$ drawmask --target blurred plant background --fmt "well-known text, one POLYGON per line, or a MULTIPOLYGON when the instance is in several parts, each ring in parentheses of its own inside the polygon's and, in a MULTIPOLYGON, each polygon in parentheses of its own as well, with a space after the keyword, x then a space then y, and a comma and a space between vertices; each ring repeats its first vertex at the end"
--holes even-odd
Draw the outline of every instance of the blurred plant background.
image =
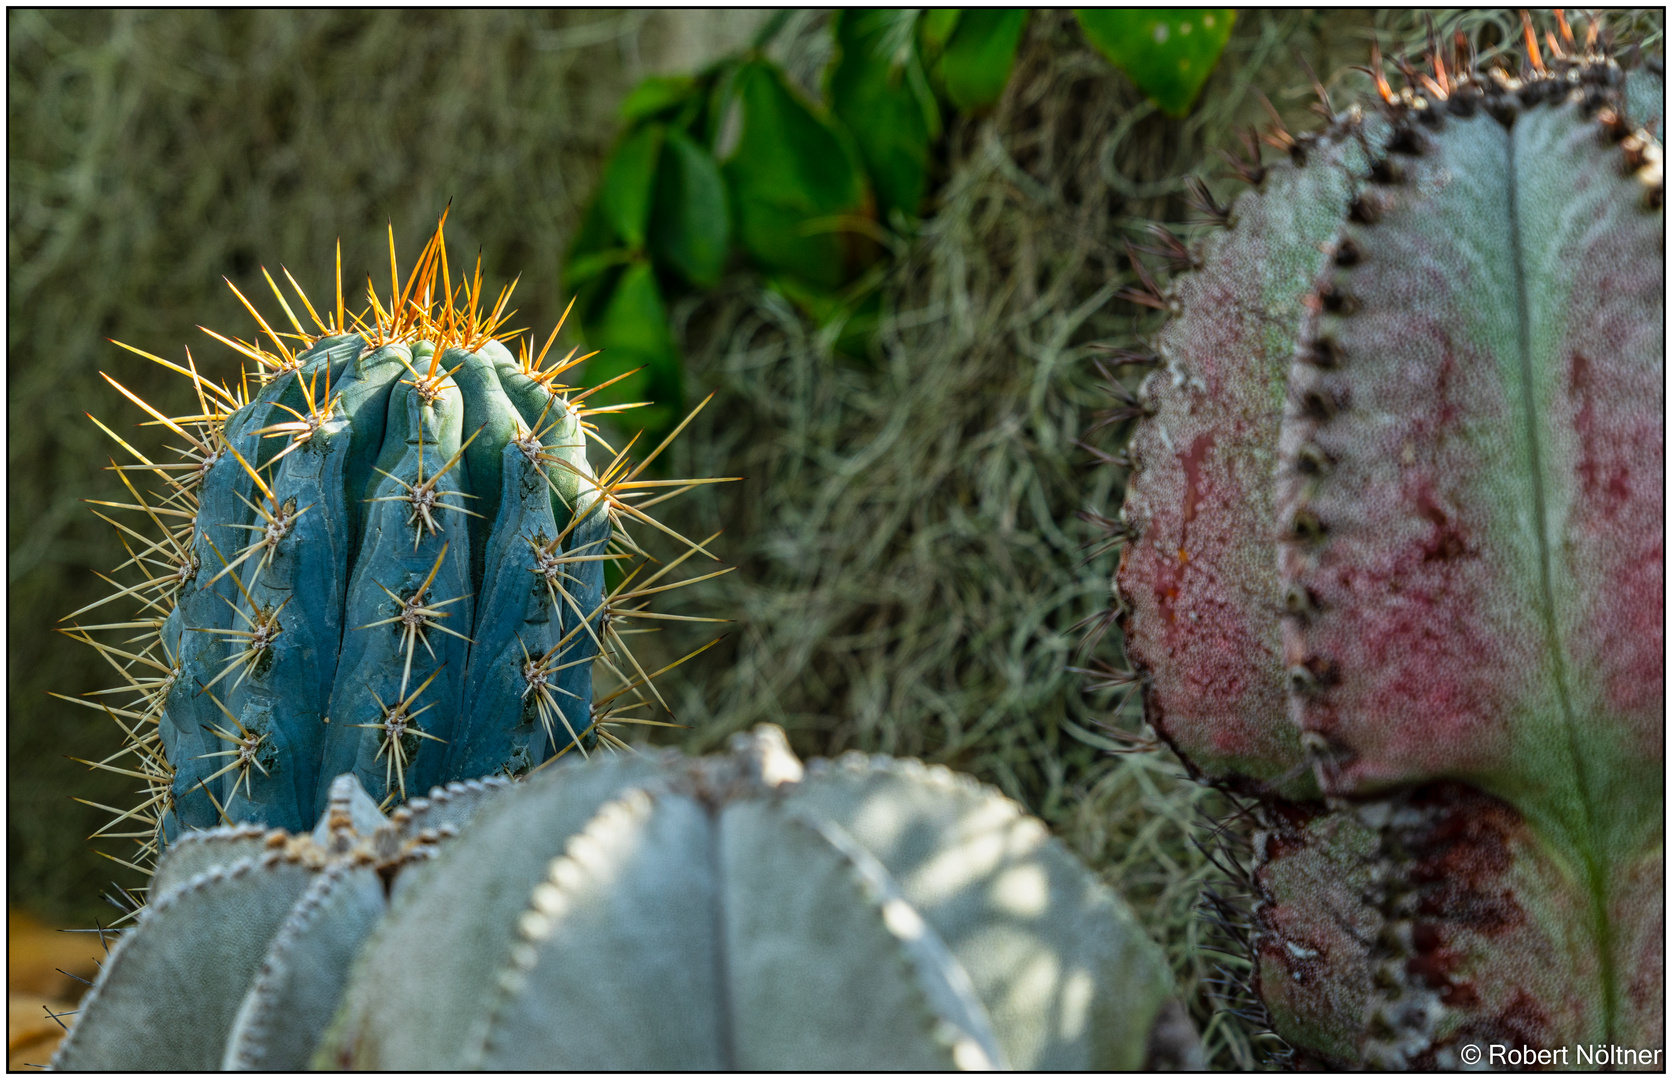
MULTIPOLYGON (((625 126, 571 247, 563 278, 578 294, 580 324, 591 346, 604 350, 587 369, 599 403, 649 402, 632 420, 656 438, 674 429, 684 409, 682 348, 666 327, 669 299, 714 290, 729 265, 753 268, 775 294, 791 299, 818 327, 835 326, 834 351, 861 360, 871 356, 894 260, 903 254, 927 207, 939 208, 931 189, 946 179, 945 122, 955 115, 989 112, 1003 96, 1031 17, 1027 9, 854 9, 834 12, 784 52, 815 94, 809 94, 769 47, 809 28, 784 9, 765 21, 748 48, 718 59, 693 76, 653 76, 636 86, 620 107, 625 126)), ((1153 103, 1174 118, 1186 115, 1235 26, 1232 9, 1095 9, 1074 13, 1086 41, 1128 74, 1153 103)))
MULTIPOLYGON (((586 374, 595 383, 640 366, 631 397, 658 403, 622 426, 666 430, 691 402, 716 396, 674 445, 671 475, 746 477, 668 503, 664 521, 692 538, 726 530, 713 549, 739 570, 682 592, 668 609, 732 620, 726 640, 661 683, 687 749, 707 751, 759 721, 781 723, 804 758, 856 749, 918 756, 973 773, 1026 804, 1131 900, 1170 954, 1216 1065, 1260 1063, 1258 1025, 1215 1007, 1221 932, 1197 916, 1203 885, 1220 874, 1199 847, 1232 808, 1146 739, 1134 699, 1070 669, 1120 661, 1114 635, 1081 658, 1081 624, 1107 611, 1114 553, 1089 547, 1102 531, 1077 516, 1120 506, 1119 423, 1078 446, 1111 401, 1094 363, 1107 347, 1138 348, 1156 314, 1117 295, 1136 282, 1125 244, 1154 245, 1146 226, 1195 219, 1186 179, 1202 178, 1222 203, 1238 188, 1217 151, 1239 153, 1250 125, 1316 126, 1314 73, 1338 106, 1362 92, 1371 39, 1396 56, 1461 22, 1491 46, 1520 28, 1505 12, 1245 10, 1204 50, 1206 8, 1195 14, 1191 80, 1158 77, 1130 47, 1132 28, 1064 11, 842 15, 819 12, 9 11, 8 576, 8 902, 54 924, 108 922, 100 888, 138 876, 95 855, 85 839, 106 815, 71 799, 125 806, 128 784, 69 760, 105 758, 120 742, 108 717, 64 700, 109 684, 94 652, 54 632, 58 619, 109 591, 96 575, 127 558, 116 536, 81 500, 121 500, 109 441, 82 414, 92 413, 143 450, 164 441, 101 377, 104 370, 167 412, 188 407, 188 385, 106 342, 109 337, 231 379, 238 363, 196 325, 248 337, 251 328, 221 276, 255 299, 282 262, 315 297, 330 292, 333 243, 341 237, 346 285, 385 268, 388 222, 407 262, 450 199, 449 238, 466 257, 480 248, 489 282, 520 278, 513 324, 544 333, 580 291, 566 343, 608 347, 586 374), (796 175, 809 153, 826 171, 796 175)), ((638 648, 648 663, 675 659, 711 636, 676 623, 638 648)))

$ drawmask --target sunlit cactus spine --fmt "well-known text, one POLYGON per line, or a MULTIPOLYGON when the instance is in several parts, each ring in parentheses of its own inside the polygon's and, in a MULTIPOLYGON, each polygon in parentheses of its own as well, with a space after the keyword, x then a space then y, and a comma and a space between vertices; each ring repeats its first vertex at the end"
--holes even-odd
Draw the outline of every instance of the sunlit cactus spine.
POLYGON ((648 496, 677 494, 687 482, 642 478, 667 441, 635 465, 623 449, 596 473, 588 463, 586 442, 603 442, 582 403, 557 380, 586 357, 547 360, 557 329, 538 352, 526 341, 515 358, 502 343, 510 285, 486 306, 481 271, 454 281, 440 225, 403 285, 390 238, 390 294, 382 299, 369 281, 366 311, 345 309, 339 255, 335 307, 321 315, 290 278, 311 330, 268 275, 290 329, 279 331, 238 293, 262 330, 256 343, 210 333, 249 362, 237 383, 215 383, 188 358, 184 367, 125 346, 191 379, 199 406, 193 414, 169 418, 110 380, 175 438, 178 461, 156 463, 106 428, 138 463, 117 466, 129 500, 97 504, 128 512, 117 525, 131 554, 116 593, 70 617, 119 600, 138 601, 129 621, 73 626, 123 678, 121 685, 80 702, 109 712, 127 736, 123 751, 99 764, 145 782, 144 798, 101 832, 139 840, 142 862, 183 831, 246 821, 296 832, 323 812, 330 777, 350 772, 384 807, 438 783, 493 774, 520 776, 571 750, 620 743, 610 725, 647 722, 648 676, 626 651, 618 622, 642 612, 645 589, 661 592, 684 557, 646 577, 635 568, 606 596, 605 564, 645 555, 629 534, 643 524, 671 534, 634 505, 648 496), (620 686, 606 699, 592 693, 593 661, 601 657, 620 686), (148 492, 135 484, 135 472, 163 482, 148 492))
POLYGON ((1221 226, 1193 248, 1169 243, 1183 273, 1165 290, 1151 283, 1126 295, 1171 313, 1155 342, 1154 371, 1111 419, 1135 418, 1125 504, 1111 534, 1124 543, 1109 618, 1122 626, 1132 671, 1108 674, 1141 687, 1147 720, 1201 778, 1254 800, 1249 907, 1220 903, 1250 948, 1248 978, 1276 1033, 1304 1059, 1340 1066, 1454 1068, 1493 1046, 1663 1046, 1664 193, 1660 62, 1633 51, 1630 73, 1600 45, 1598 23, 1581 35, 1559 18, 1542 37, 1524 16, 1522 55, 1479 64, 1467 37, 1401 68, 1409 84, 1396 91, 1373 62, 1379 99, 1340 111, 1315 135, 1267 134, 1289 159, 1238 164, 1252 189, 1228 207, 1197 199, 1221 226))

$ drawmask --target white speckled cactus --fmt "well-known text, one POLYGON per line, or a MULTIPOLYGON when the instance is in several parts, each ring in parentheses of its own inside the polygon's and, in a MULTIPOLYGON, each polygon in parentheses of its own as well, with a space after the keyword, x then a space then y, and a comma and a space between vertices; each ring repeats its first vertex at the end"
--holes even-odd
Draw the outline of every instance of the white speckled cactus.
POLYGON ((228 829, 173 845, 159 868, 157 899, 114 953, 56 1066, 62 1068, 296 1067, 406 1069, 872 1069, 1201 1067, 1200 1050, 1161 954, 1125 906, 1012 801, 938 766, 855 755, 803 769, 776 728, 762 728, 722 756, 693 760, 671 752, 560 765, 526 782, 442 793, 384 823, 350 781, 313 837, 228 829), (451 805, 479 811, 455 839, 440 843, 451 805))
POLYGON ((452 784, 410 802, 386 819, 350 774, 333 782, 326 812, 311 835, 247 825, 192 832, 170 846, 151 883, 151 902, 118 940, 51 1065, 58 1070, 295 1069, 305 1066, 341 995, 344 976, 357 950, 386 909, 385 886, 407 864, 426 858, 487 799, 510 785, 503 778, 452 784))

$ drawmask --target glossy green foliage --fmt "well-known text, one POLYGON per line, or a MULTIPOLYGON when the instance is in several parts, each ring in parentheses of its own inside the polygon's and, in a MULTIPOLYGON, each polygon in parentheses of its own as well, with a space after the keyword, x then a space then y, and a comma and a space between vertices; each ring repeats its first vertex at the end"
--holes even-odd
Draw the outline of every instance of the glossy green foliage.
POLYGON ((647 121, 629 132, 608 164, 594 211, 572 249, 569 273, 572 285, 583 285, 611 266, 651 256, 693 285, 712 286, 723 268, 731 233, 726 191, 713 156, 682 128, 651 118, 690 99, 694 90, 690 80, 666 80, 645 84, 656 93, 641 96, 637 104, 643 114, 623 108, 628 117, 647 121))
POLYGON ((846 10, 832 15, 832 31, 838 53, 827 72, 827 87, 833 113, 852 134, 875 189, 878 218, 888 223, 896 211, 906 220, 916 216, 927 188, 930 143, 940 134, 940 114, 912 37, 914 14, 887 10, 846 10))
POLYGON ((951 103, 961 110, 973 111, 991 106, 997 101, 1009 79, 1029 13, 1027 9, 978 8, 959 10, 955 18, 946 18, 926 27, 926 37, 931 40, 945 38, 932 69, 951 103), (948 33, 946 23, 952 23, 948 33))
POLYGON ((645 244, 665 130, 662 125, 653 123, 640 128, 627 137, 611 159, 603 177, 600 197, 605 216, 616 237, 629 249, 642 249, 645 244))
POLYGON ((1182 117, 1189 111, 1227 43, 1235 18, 1235 9, 1168 9, 1078 9, 1075 13, 1088 40, 1170 116, 1182 117))
POLYGON ((740 244, 763 270, 791 274, 810 284, 828 289, 837 287, 850 277, 857 258, 851 228, 841 218, 862 214, 868 186, 849 137, 791 88, 780 70, 766 62, 750 62, 737 71, 728 108, 737 108, 738 140, 722 152, 723 169, 729 183, 740 244))
MULTIPOLYGON (((683 382, 679 353, 666 329, 668 300, 682 292, 713 287, 734 257, 764 272, 793 298, 810 297, 814 308, 827 308, 876 251, 866 236, 877 210, 861 152, 841 121, 791 86, 777 66, 750 52, 693 76, 646 79, 620 109, 627 127, 566 259, 567 284, 578 290, 581 325, 589 343, 604 353, 586 367, 587 384, 602 388, 592 400, 599 405, 649 401, 631 420, 657 437, 671 430, 682 410, 683 382)), ((903 151, 886 144, 896 136, 873 124, 867 145, 886 162, 889 205, 915 207, 922 193, 926 140, 907 133, 903 151)), ((863 53, 837 79, 845 105, 882 103, 863 53)), ((920 129, 934 119, 932 100, 915 118, 920 129)))
POLYGON ((315 1065, 332 1068, 896 1070, 910 1068, 1130 1069, 1159 1064, 1201 1067, 1199 1046, 1177 1007, 1164 961, 1121 900, 1095 881, 1039 824, 995 792, 940 768, 856 755, 803 770, 776 728, 761 728, 725 756, 692 761, 673 754, 559 767, 492 803, 440 857, 398 881, 390 913, 364 949, 315 1065))
MULTIPOLYGON (((968 112, 992 108, 1007 86, 1029 20, 1027 9, 848 9, 831 14, 832 58, 823 78, 828 108, 808 100, 760 50, 784 21, 775 17, 754 47, 695 76, 654 77, 639 84, 620 108, 626 129, 566 261, 567 285, 580 291, 582 325, 590 343, 606 352, 586 370, 599 404, 652 401, 634 420, 654 434, 669 430, 677 416, 682 392, 681 362, 669 337, 644 332, 642 322, 665 312, 673 293, 713 287, 733 253, 763 274, 769 285, 823 325, 835 325, 837 351, 867 357, 881 304, 866 270, 882 257, 888 231, 910 235, 932 186, 934 150, 947 108, 968 112)), ((1184 114, 1225 45, 1235 14, 1227 9, 1086 11, 1079 16, 1088 38, 1173 116, 1184 114)))
POLYGON ((589 342, 604 352, 588 361, 586 381, 602 388, 589 399, 601 407, 644 402, 651 403, 632 414, 653 434, 667 433, 676 424, 683 399, 683 380, 679 354, 668 327, 666 306, 651 261, 641 256, 610 272, 594 289, 582 288, 580 300, 594 303, 583 315, 589 342))
POLYGON ((697 88, 697 80, 689 76, 654 76, 641 81, 624 99, 618 109, 620 117, 630 124, 658 117, 665 117, 685 105, 697 88))
MULTIPOLYGON (((646 332, 644 321, 664 317, 672 294, 715 286, 733 251, 821 325, 838 325, 837 350, 863 358, 879 312, 879 299, 863 273, 882 256, 877 227, 908 233, 931 188, 933 148, 942 133, 944 107, 969 112, 993 107, 1009 80, 1029 17, 1027 9, 851 10, 831 15, 832 57, 823 82, 829 109, 807 99, 757 47, 694 76, 656 77, 641 82, 620 108, 627 126, 567 257, 566 283, 579 291, 581 321, 589 343, 605 352, 586 369, 600 405, 650 401, 633 419, 654 435, 672 429, 683 395, 680 358, 670 336, 646 332)), ((1227 9, 1080 12, 1087 37, 1171 115, 1183 115, 1217 60, 1235 16, 1227 9)))
POLYGON ((589 343, 605 352, 586 369, 590 385, 611 384, 595 397, 599 405, 649 400, 634 420, 655 435, 671 430, 682 408, 680 357, 665 324, 668 292, 716 285, 734 247, 759 270, 790 280, 790 289, 828 295, 849 281, 868 252, 855 225, 873 214, 869 185, 849 134, 786 82, 781 71, 764 60, 746 58, 715 67, 698 78, 648 80, 622 107, 630 126, 607 168, 604 182, 568 255, 568 284, 579 289, 581 322, 589 343))
POLYGON ((683 411, 683 375, 678 351, 667 328, 666 288, 714 286, 725 266, 733 236, 731 204, 718 165, 700 132, 707 83, 687 77, 660 77, 644 81, 622 105, 621 112, 629 127, 606 167, 600 189, 570 247, 565 266, 567 284, 578 291, 580 323, 590 345, 603 352, 585 371, 589 385, 606 387, 593 397, 601 407, 647 401, 649 406, 634 413, 633 423, 659 436, 671 430, 683 411))
POLYGON ((653 208, 648 227, 650 250, 695 286, 709 287, 717 284, 727 255, 731 221, 723 178, 711 155, 691 137, 677 129, 669 130, 663 148, 663 160, 657 174, 653 208))
POLYGON ((569 250, 565 273, 571 288, 579 289, 580 323, 590 345, 605 352, 586 369, 591 386, 605 386, 594 402, 606 406, 649 400, 650 406, 635 413, 635 422, 655 434, 671 430, 684 407, 684 380, 678 352, 667 329, 667 306, 657 271, 695 286, 708 286, 719 280, 731 234, 731 210, 715 158, 665 113, 691 105, 697 90, 691 80, 661 79, 646 83, 621 109, 634 123, 605 169, 604 182, 569 250))

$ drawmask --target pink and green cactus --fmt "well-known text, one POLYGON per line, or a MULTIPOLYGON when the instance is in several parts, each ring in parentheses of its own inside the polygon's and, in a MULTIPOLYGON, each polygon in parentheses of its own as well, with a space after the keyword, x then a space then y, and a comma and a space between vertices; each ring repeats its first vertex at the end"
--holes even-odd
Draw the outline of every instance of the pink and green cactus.
POLYGON ((1242 166, 1255 188, 1215 213, 1225 226, 1188 254, 1194 270, 1141 299, 1173 312, 1155 343, 1158 365, 1139 391, 1115 602, 1149 722, 1199 776, 1259 801, 1264 826, 1255 843, 1252 977, 1277 1033, 1313 1060, 1378 1067, 1455 1067, 1465 1045, 1663 1045, 1664 225, 1658 63, 1630 71, 1561 21, 1541 46, 1528 23, 1521 70, 1474 65, 1466 41, 1394 90, 1374 67, 1381 100, 1340 111, 1321 133, 1274 136, 1291 160, 1242 166))

